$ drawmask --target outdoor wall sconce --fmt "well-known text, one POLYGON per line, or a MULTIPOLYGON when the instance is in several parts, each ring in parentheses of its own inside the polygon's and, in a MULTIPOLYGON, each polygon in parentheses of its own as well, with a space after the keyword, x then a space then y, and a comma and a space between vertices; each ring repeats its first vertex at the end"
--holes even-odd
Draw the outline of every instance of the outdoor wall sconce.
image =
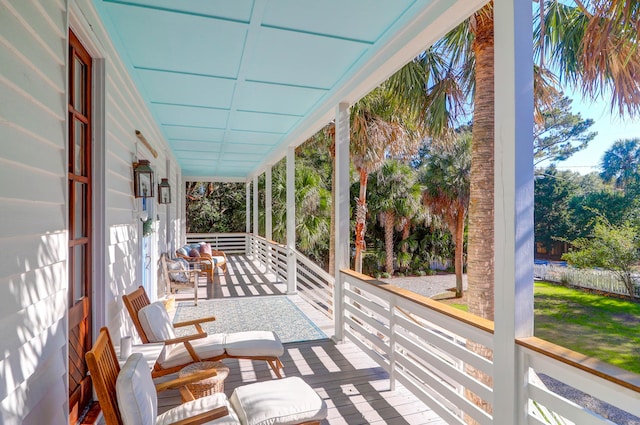
POLYGON ((134 194, 136 198, 145 198, 154 196, 154 173, 148 160, 139 160, 139 162, 133 164, 134 170, 134 194))
POLYGON ((162 178, 160 183, 158 185, 158 204, 171 204, 171 188, 167 178, 162 178))

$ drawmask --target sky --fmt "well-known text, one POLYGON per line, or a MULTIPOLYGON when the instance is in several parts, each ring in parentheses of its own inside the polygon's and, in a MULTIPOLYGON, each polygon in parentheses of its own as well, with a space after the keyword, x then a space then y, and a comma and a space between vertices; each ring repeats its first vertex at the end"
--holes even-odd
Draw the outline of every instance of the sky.
POLYGON ((569 170, 585 174, 595 171, 599 171, 599 164, 605 151, 609 149, 614 142, 620 139, 640 138, 640 118, 631 119, 627 118, 622 119, 618 116, 617 111, 612 114, 610 110, 610 103, 604 99, 593 102, 582 100, 580 94, 567 89, 564 93, 573 100, 572 107, 572 113, 580 113, 583 119, 590 118, 595 121, 590 130, 598 133, 585 150, 576 153, 566 160, 557 163, 557 169, 562 170, 569 170))

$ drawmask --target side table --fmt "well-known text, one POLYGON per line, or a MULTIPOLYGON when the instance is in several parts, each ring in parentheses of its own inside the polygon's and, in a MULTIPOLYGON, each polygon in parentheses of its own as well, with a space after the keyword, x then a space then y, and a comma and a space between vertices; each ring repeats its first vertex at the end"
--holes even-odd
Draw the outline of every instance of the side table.
MULTIPOLYGON (((216 362, 206 361, 204 362, 197 362, 186 366, 178 372, 178 377, 182 378, 203 370, 215 369, 217 374, 214 376, 194 383, 188 384, 186 386, 196 399, 217 393, 224 392, 224 381, 229 373, 229 369, 223 362, 216 362)), ((183 402, 185 402, 184 397, 183 398, 183 402)))

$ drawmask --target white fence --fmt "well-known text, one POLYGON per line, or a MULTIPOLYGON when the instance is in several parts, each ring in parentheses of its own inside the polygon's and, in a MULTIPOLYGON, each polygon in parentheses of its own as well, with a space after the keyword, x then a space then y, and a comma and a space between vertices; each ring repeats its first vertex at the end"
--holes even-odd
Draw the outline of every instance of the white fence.
MULTIPOLYGON (((614 294, 629 295, 627 288, 616 276, 613 272, 604 270, 584 269, 553 265, 544 265, 536 264, 534 267, 534 276, 540 279, 548 281, 572 285, 578 287, 597 290, 614 294)), ((635 295, 640 297, 640 288, 636 283, 635 288, 635 295)))

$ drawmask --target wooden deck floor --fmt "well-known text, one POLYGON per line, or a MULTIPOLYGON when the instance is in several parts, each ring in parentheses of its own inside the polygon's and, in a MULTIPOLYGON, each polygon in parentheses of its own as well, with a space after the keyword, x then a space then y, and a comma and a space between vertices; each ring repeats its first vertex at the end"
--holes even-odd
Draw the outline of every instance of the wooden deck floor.
MULTIPOLYGON (((320 340, 285 344, 285 354, 282 359, 285 376, 300 376, 319 393, 329 406, 329 417, 322 423, 331 425, 384 424, 410 425, 417 424, 438 425, 446 423, 399 384, 393 392, 389 389, 390 384, 387 373, 353 344, 348 342, 337 344, 329 338, 320 340)), ((229 256, 229 266, 226 274, 218 273, 214 282, 200 283, 199 299, 251 296, 283 295, 286 291, 286 284, 277 281, 273 274, 265 274, 263 268, 244 256, 229 256)), ((225 384, 225 392, 229 397, 236 386, 275 378, 265 362, 225 359, 225 363, 231 370, 225 384)), ((289 298, 327 335, 334 335, 332 322, 295 295, 289 298)), ((159 395, 159 411, 164 411, 180 403, 178 391, 169 391, 159 395)), ((192 300, 192 293, 179 294, 176 301, 192 300)))

